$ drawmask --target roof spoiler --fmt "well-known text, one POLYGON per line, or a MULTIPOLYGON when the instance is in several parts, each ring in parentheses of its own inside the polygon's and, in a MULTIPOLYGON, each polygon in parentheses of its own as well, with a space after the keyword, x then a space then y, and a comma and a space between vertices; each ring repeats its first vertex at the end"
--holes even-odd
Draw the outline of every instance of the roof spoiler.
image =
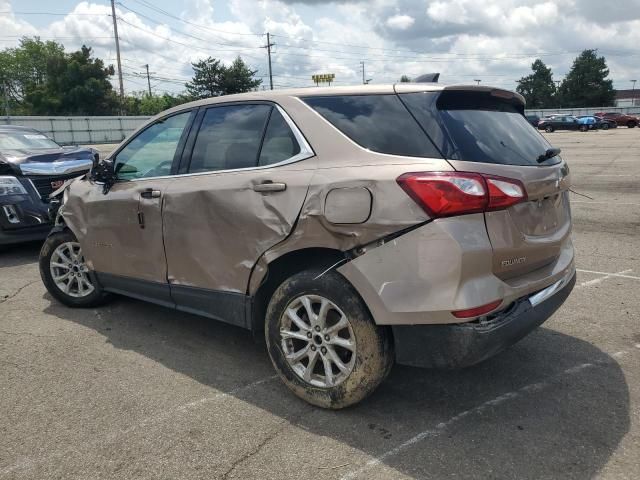
POLYGON ((439 79, 440 73, 430 73, 428 74, 424 74, 420 76, 413 80, 413 83, 437 83, 439 79))

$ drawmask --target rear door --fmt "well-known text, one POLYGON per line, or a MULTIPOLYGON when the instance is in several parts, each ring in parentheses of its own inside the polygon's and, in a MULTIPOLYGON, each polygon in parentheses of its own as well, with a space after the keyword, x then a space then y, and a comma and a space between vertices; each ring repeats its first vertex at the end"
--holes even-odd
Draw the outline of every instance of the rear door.
POLYGON ((570 184, 567 166, 559 156, 537 161, 551 146, 541 134, 530 126, 522 114, 523 106, 515 96, 503 91, 445 91, 441 93, 402 94, 401 97, 416 116, 456 170, 500 176, 522 181, 528 196, 527 200, 506 210, 485 213, 486 227, 493 249, 493 272, 504 280, 528 277, 533 280, 547 276, 563 254, 570 256, 570 237, 571 223, 568 192, 570 184))
POLYGON ((245 326, 246 291, 250 274, 259 257, 268 249, 288 237, 302 207, 315 166, 311 149, 283 110, 269 103, 237 103, 210 107, 204 111, 199 129, 194 131, 188 142, 183 175, 170 185, 166 194, 163 214, 164 222, 164 238, 172 297, 180 309, 245 326))

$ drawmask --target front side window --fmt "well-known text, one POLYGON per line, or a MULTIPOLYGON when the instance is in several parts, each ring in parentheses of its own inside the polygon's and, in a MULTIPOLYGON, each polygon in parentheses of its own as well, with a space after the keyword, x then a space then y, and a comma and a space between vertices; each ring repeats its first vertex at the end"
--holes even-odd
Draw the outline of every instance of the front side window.
POLYGON ((187 111, 161 120, 142 131, 119 152, 115 158, 114 165, 119 180, 133 180, 145 178, 169 175, 177 148, 191 114, 191 111, 187 111))
POLYGON ((349 95, 345 96, 323 96, 302 98, 305 102, 347 136, 363 147, 376 152, 395 155, 442 158, 440 154, 426 135, 396 95, 349 95))
POLYGON ((245 105, 231 105, 208 108, 205 114, 194 145, 189 171, 191 173, 221 170, 256 167, 264 130, 272 107, 265 104, 249 104, 245 105))

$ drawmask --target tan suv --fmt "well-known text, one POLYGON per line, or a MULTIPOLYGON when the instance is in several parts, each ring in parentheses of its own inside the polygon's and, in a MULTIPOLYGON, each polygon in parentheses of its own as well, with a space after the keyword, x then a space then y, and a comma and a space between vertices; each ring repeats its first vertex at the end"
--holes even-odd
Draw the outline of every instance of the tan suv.
POLYGON ((361 401, 382 382, 394 363, 417 366, 456 368, 475 364, 510 346, 546 320, 567 298, 575 282, 568 189, 570 184, 568 166, 523 116, 524 99, 515 93, 486 87, 404 84, 392 86, 340 87, 271 91, 221 97, 179 106, 154 118, 126 140, 88 176, 74 181, 65 191, 54 229, 41 251, 40 268, 44 284, 55 298, 72 307, 96 306, 114 292, 236 325, 265 335, 268 351, 279 376, 296 395, 315 405, 336 409, 361 401))

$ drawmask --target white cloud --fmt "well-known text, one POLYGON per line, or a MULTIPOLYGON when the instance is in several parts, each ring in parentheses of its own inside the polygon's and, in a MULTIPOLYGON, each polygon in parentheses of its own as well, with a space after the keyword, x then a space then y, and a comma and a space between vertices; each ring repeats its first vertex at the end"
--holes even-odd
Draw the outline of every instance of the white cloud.
POLYGON ((411 27, 415 23, 415 19, 408 15, 395 15, 387 19, 386 24, 391 28, 401 30, 405 30, 411 27))
MULTIPOLYGON (((479 77, 483 83, 515 88, 515 80, 528 73, 530 65, 538 55, 560 76, 568 71, 577 53, 586 48, 598 48, 607 58, 612 78, 621 89, 629 86, 628 78, 638 78, 637 56, 640 43, 640 0, 619 0, 605 7, 601 0, 547 0, 534 4, 526 0, 343 0, 333 3, 291 0, 230 0, 224 13, 215 0, 188 0, 169 9, 180 21, 145 8, 141 4, 125 2, 135 13, 117 6, 126 90, 140 90, 146 87, 146 79, 136 78, 147 62, 157 78, 152 84, 158 90, 180 91, 191 74, 190 62, 210 55, 228 62, 240 54, 267 82, 266 39, 262 34, 269 31, 275 44, 272 60, 275 86, 311 86, 311 73, 336 73, 337 84, 352 84, 361 82, 360 62, 364 62, 367 77, 378 83, 397 81, 403 73, 412 76, 439 70, 443 82, 466 82, 479 77)), ((19 35, 39 35, 44 39, 55 37, 71 51, 84 43, 93 47, 95 54, 110 63, 116 63, 110 7, 86 1, 77 3, 70 16, 53 18, 47 26, 39 28, 12 14, 0 16, 0 46, 15 46, 19 35)), ((0 11, 11 11, 11 2, 0 0, 0 11)), ((48 10, 48 4, 42 0, 42 10, 48 10)))

